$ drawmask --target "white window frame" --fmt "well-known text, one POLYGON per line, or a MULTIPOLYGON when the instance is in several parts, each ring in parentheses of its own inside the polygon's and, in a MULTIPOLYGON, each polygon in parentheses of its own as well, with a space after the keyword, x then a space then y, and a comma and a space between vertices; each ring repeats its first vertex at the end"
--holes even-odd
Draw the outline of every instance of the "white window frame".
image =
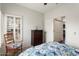
MULTIPOLYGON (((23 16, 19 16, 7 14, 5 14, 5 29, 4 34, 8 33, 7 32, 7 16, 12 16, 14 19, 13 18, 14 22, 14 26, 15 26, 15 18, 18 17, 21 19, 20 22, 21 23, 20 27, 21 25, 20 29, 21 33, 20 36, 23 41, 23 26, 22 28, 23 22, 23 16)), ((14 34, 14 39, 15 41, 16 39, 14 34)), ((15 35, 15 32, 15 30, 14 30, 14 32, 15 35)), ((15 29, 16 28, 14 27, 14 29, 15 29)))

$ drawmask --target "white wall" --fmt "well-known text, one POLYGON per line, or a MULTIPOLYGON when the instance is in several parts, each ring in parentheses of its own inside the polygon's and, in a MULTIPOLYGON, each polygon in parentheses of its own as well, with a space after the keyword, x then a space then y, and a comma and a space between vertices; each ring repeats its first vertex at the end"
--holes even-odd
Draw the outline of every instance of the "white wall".
POLYGON ((60 7, 45 14, 45 18, 44 22, 45 20, 44 25, 45 26, 44 29, 46 31, 47 35, 47 39, 46 40, 47 42, 52 41, 53 41, 54 37, 53 39, 54 32, 53 34, 53 19, 57 17, 65 16, 66 28, 66 42, 65 40, 66 44, 73 46, 76 46, 74 47, 79 48, 79 4, 67 4, 65 5, 64 5, 60 7))
MULTIPOLYGON (((43 29, 43 16, 44 18, 43 14, 40 13, 26 8, 15 4, 3 4, 2 7, 2 13, 5 14, 10 14, 19 16, 23 16, 23 40, 25 44, 24 43, 24 47, 32 46, 31 45, 31 30, 36 28, 37 25, 39 28, 39 29, 43 29)), ((4 20, 4 22, 5 22, 5 21, 4 20)))

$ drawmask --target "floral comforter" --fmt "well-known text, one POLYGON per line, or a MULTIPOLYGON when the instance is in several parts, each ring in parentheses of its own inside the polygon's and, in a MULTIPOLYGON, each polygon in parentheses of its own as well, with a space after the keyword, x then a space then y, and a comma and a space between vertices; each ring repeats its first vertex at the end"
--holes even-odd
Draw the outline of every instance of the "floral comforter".
POLYGON ((79 50, 69 46, 65 44, 61 44, 57 42, 50 42, 46 43, 33 47, 30 48, 21 53, 19 56, 79 56, 79 50))

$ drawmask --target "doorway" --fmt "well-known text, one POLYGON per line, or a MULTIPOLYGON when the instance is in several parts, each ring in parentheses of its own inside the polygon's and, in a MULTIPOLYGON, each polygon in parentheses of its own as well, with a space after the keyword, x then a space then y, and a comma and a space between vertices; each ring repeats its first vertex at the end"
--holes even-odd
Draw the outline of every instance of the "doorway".
POLYGON ((54 19, 54 41, 57 42, 61 43, 65 43, 65 22, 62 20, 54 19))

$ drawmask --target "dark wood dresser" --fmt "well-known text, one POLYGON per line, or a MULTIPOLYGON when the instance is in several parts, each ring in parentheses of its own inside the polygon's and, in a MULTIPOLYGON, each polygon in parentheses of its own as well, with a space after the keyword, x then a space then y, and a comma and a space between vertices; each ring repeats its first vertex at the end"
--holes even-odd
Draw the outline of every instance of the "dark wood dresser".
POLYGON ((31 30, 31 45, 34 46, 39 45, 43 43, 43 30, 31 30))

